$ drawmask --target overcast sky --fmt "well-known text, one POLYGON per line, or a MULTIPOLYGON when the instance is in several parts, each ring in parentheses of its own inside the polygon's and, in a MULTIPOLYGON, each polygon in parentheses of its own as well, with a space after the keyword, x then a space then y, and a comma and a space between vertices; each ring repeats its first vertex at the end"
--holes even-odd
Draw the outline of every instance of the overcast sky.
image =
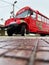
MULTIPOLYGON (((48 17, 49 17, 49 0, 18 0, 17 1, 17 2, 15 5, 15 13, 20 9, 25 6, 29 6, 35 10, 37 10, 42 13, 48 17)), ((3 21, 6 20, 10 17, 11 14, 10 13, 13 9, 12 5, 11 4, 15 3, 13 2, 17 0, 3 0, 0 0, 0 18, 1 20, 1 18, 5 19, 2 21, 0 20, 0 23, 0 24, 4 24, 5 21, 3 21)))

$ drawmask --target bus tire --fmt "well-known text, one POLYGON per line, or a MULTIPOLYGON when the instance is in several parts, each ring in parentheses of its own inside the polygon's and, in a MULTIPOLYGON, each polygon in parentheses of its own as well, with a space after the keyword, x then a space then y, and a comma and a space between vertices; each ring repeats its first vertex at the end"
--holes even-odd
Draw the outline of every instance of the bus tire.
POLYGON ((26 25, 22 25, 21 30, 21 36, 25 36, 26 30, 26 25))
POLYGON ((40 36, 46 36, 46 34, 40 34, 40 36))
POLYGON ((11 28, 10 28, 6 30, 8 31, 7 32, 8 36, 12 36, 13 34, 11 28))
POLYGON ((29 34, 29 30, 26 30, 26 34, 29 34))

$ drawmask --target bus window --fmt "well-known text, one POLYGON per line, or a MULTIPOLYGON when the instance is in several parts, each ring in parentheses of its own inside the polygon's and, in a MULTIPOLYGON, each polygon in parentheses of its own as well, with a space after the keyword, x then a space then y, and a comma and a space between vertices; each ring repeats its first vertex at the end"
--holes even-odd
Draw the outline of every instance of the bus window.
POLYGON ((45 17, 45 22, 47 22, 47 19, 45 17))
POLYGON ((49 20, 47 18, 47 22, 49 25, 49 20))
POLYGON ((42 17, 42 22, 46 21, 45 20, 43 16, 42 17))
POLYGON ((41 15, 38 14, 38 20, 41 21, 41 15))
POLYGON ((32 18, 36 19, 36 13, 34 12, 31 14, 32 18))

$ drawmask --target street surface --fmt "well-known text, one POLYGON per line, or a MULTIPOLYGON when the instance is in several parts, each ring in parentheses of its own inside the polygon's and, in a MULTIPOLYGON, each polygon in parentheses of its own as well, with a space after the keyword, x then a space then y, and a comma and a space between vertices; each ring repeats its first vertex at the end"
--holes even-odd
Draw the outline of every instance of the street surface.
POLYGON ((6 36, 0 36, 0 65, 49 65, 49 37, 29 37, 23 36, 25 37, 19 36, 21 37, 15 36, 10 37, 6 36))

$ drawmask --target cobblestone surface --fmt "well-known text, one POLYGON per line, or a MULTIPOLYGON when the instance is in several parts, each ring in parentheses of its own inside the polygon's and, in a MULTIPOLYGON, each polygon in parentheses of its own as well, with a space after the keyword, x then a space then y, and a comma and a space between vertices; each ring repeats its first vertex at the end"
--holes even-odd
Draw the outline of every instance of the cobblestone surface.
POLYGON ((19 37, 21 38, 13 37, 1 37, 0 40, 0 65, 49 65, 49 38, 45 38, 41 37, 42 38, 34 37, 29 38, 27 37, 19 37))

